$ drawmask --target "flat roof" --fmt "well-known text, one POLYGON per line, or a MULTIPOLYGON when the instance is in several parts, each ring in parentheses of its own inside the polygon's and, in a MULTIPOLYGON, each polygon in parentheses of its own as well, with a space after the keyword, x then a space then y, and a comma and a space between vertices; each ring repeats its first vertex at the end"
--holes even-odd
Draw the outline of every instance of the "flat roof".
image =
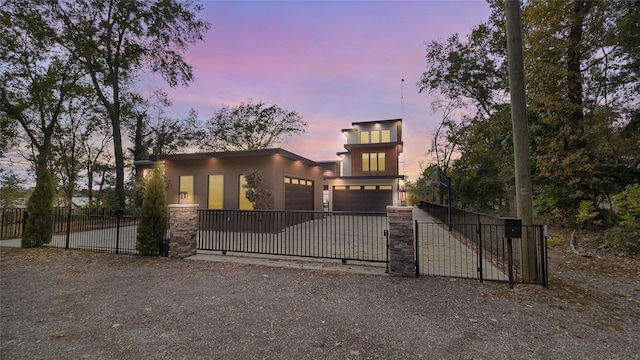
POLYGON ((215 152, 187 153, 160 155, 150 155, 150 161, 167 160, 190 160, 212 158, 222 158, 245 157, 257 157, 264 156, 279 155, 292 160, 300 161, 310 166, 321 166, 316 162, 288 151, 281 148, 271 148, 269 149, 247 150, 237 151, 215 152))

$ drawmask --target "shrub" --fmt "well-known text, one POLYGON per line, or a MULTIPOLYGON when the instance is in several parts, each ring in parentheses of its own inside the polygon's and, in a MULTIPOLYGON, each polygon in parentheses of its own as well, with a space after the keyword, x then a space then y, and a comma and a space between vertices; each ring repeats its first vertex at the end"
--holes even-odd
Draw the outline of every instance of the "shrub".
POLYGON ((267 210, 272 208, 270 199, 271 195, 271 190, 265 188, 263 182, 263 173, 256 169, 248 169, 244 174, 246 181, 245 189, 247 189, 246 194, 247 198, 253 205, 254 210, 267 210))
POLYGON ((55 188, 52 177, 47 169, 40 169, 36 171, 36 184, 33 192, 27 202, 27 210, 28 216, 23 233, 21 244, 22 247, 39 247, 50 242, 53 234, 53 203, 55 195, 55 188))
POLYGON ((631 253, 640 254, 640 222, 637 222, 633 224, 620 225, 607 230, 604 235, 605 240, 608 246, 621 250, 627 253, 631 253))
POLYGON ((638 216, 640 216, 640 184, 635 184, 631 185, 627 185, 624 191, 613 196, 612 198, 614 207, 623 220, 620 224, 625 225, 631 225, 638 222, 638 216))
POLYGON ((167 204, 165 188, 165 182, 162 168, 160 164, 156 164, 151 176, 145 187, 145 194, 141 211, 140 222, 138 226, 136 248, 141 255, 158 255, 158 246, 164 239, 166 232, 167 204))
POLYGON ((576 216, 576 223, 589 226, 593 225, 600 226, 602 225, 602 220, 598 219, 600 214, 598 210, 592 201, 585 200, 580 202, 577 215, 576 216))

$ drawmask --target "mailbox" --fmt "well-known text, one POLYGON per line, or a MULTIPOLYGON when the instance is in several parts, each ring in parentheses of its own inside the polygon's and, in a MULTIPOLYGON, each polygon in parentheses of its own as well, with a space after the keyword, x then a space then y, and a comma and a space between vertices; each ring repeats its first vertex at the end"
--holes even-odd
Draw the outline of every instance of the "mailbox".
POLYGON ((500 218, 503 223, 504 227, 504 236, 507 238, 522 238, 522 223, 521 219, 515 218, 500 218))

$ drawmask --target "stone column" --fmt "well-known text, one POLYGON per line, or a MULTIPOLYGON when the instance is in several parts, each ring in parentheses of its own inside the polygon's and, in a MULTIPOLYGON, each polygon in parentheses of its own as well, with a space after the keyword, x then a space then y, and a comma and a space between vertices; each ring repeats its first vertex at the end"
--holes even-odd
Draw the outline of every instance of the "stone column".
POLYGON ((415 249, 413 229, 413 222, 412 207, 400 206, 387 206, 387 213, 389 224, 389 273, 391 276, 416 277, 416 268, 415 249))
POLYGON ((172 204, 168 205, 169 211, 169 231, 170 235, 169 246, 169 252, 168 256, 174 258, 184 258, 196 254, 198 222, 198 215, 197 211, 199 204, 172 204))

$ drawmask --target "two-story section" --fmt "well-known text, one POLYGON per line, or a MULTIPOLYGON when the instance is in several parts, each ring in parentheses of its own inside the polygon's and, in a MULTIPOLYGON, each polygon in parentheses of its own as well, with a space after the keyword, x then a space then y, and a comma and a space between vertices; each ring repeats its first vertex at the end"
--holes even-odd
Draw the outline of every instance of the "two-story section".
POLYGON ((338 174, 326 177, 329 200, 329 209, 333 211, 348 211, 381 212, 386 211, 386 205, 399 205, 399 181, 405 177, 399 174, 399 155, 403 152, 402 133, 402 119, 359 122, 352 123, 352 128, 341 130, 346 137, 345 152, 336 153, 341 159, 338 174))

